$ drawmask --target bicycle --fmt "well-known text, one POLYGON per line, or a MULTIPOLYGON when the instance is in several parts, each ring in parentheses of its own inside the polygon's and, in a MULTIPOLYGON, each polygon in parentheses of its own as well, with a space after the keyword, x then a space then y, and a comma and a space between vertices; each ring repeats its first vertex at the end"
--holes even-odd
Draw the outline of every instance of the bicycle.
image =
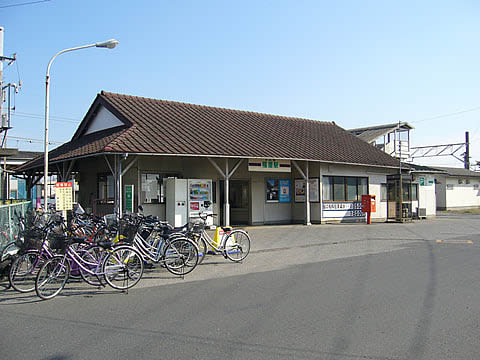
MULTIPOLYGON (((55 231, 64 233, 63 224, 63 219, 59 216, 51 218, 49 223, 45 226, 41 228, 34 225, 20 232, 17 238, 16 245, 18 249, 17 257, 13 261, 9 270, 8 277, 10 286, 17 291, 24 293, 30 292, 35 289, 35 281, 38 271, 45 261, 55 256, 55 252, 50 246, 49 242, 55 231)), ((71 277, 76 279, 80 279, 80 274, 77 266, 73 264, 73 273, 71 277)), ((25 221, 24 217, 19 220, 25 221)))
POLYGON ((35 290, 37 294, 41 299, 46 300, 51 299, 60 293, 64 288, 70 276, 70 263, 76 264, 79 267, 82 278, 89 276, 95 277, 98 279, 103 278, 108 285, 115 289, 122 290, 126 290, 136 285, 140 280, 143 275, 144 267, 143 260, 139 252, 131 246, 123 245, 113 247, 111 242, 101 242, 96 245, 105 249, 98 258, 84 249, 79 251, 73 245, 77 243, 84 243, 84 238, 64 237, 58 237, 51 246, 65 253, 62 255, 56 255, 45 262, 40 269, 37 275, 35 283, 35 290))
POLYGON ((139 251, 144 260, 164 265, 171 274, 183 276, 191 272, 197 266, 199 257, 198 249, 195 243, 186 237, 180 237, 170 238, 169 225, 165 222, 159 222, 154 219, 138 216, 135 218, 132 217, 122 226, 126 241, 130 241, 134 247, 139 251))
MULTIPOLYGON (((199 217, 204 224, 196 224, 193 229, 194 237, 198 242, 206 243, 206 245, 213 249, 214 253, 222 254, 225 258, 235 262, 241 262, 247 257, 250 251, 251 240, 248 234, 245 230, 238 229, 234 229, 230 226, 221 227, 217 227, 220 238, 218 242, 214 241, 206 231, 206 221, 208 216, 216 216, 215 214, 201 213, 199 217)), ((205 244, 201 244, 200 247, 204 248, 205 244)))

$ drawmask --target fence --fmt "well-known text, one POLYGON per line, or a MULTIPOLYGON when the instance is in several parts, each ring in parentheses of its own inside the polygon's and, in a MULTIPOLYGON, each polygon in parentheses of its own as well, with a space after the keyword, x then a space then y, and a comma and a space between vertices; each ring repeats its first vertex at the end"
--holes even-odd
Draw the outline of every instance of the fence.
POLYGON ((26 211, 32 207, 32 201, 25 201, 12 204, 6 205, 0 205, 0 249, 10 241, 18 234, 19 228, 19 222, 16 218, 15 214, 20 214, 25 217, 26 211))

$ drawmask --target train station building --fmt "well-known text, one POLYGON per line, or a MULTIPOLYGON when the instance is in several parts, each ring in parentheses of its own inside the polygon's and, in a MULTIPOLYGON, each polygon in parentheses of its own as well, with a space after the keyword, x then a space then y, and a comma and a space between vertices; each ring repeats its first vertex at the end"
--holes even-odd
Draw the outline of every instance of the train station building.
MULTIPOLYGON (((412 213, 420 191, 408 181, 411 171, 401 167, 399 160, 361 139, 332 122, 327 122, 146 98, 101 91, 97 96, 70 141, 49 152, 49 170, 61 181, 75 180, 80 185, 76 200, 86 209, 99 215, 116 212, 138 211, 140 204, 146 214, 155 215, 170 222, 182 222, 203 209, 217 215, 213 218, 214 225, 247 224, 253 225, 301 223, 307 224, 344 221, 365 222, 365 215, 361 210, 361 197, 366 194, 375 195, 377 201, 376 212, 372 214, 373 221, 384 221, 406 211, 412 213), (397 205, 400 186, 403 190, 404 204, 397 205)), ((27 185, 33 186, 43 175, 43 155, 15 169, 27 179, 27 185)))

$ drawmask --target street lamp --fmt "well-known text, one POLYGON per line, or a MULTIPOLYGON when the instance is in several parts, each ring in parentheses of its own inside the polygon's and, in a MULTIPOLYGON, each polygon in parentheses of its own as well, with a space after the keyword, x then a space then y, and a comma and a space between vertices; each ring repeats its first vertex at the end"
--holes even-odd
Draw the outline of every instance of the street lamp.
POLYGON ((91 47, 95 47, 113 49, 118 43, 118 41, 114 39, 111 39, 106 41, 100 42, 93 44, 76 47, 62 50, 52 57, 48 64, 46 74, 46 85, 45 108, 45 132, 44 155, 44 211, 47 212, 48 210, 47 187, 48 189, 48 138, 49 116, 49 92, 50 68, 55 58, 59 55, 63 53, 82 49, 91 47))

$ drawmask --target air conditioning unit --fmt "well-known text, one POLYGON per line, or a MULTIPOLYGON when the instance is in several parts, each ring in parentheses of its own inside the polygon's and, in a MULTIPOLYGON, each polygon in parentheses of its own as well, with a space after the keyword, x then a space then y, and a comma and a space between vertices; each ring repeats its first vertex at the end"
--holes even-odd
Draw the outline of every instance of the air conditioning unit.
POLYGON ((426 208, 417 208, 417 217, 420 218, 426 218, 426 208))

